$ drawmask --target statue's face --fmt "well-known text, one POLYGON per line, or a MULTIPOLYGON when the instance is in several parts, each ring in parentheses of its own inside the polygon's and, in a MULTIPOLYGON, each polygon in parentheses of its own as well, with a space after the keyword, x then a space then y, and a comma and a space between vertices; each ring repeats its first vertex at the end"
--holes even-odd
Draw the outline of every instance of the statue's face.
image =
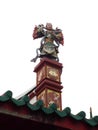
POLYGON ((47 23, 46 26, 47 29, 52 29, 52 24, 51 23, 47 23))

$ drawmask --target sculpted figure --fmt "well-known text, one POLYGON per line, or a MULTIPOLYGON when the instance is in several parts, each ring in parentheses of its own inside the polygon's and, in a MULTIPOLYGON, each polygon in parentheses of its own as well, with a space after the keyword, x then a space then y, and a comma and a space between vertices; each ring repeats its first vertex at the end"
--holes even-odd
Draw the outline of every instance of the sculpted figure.
POLYGON ((58 50, 60 44, 62 44, 63 46, 64 42, 63 37, 62 30, 57 28, 55 29, 54 30, 51 23, 47 23, 45 27, 43 26, 45 25, 41 24, 37 26, 35 26, 33 33, 33 39, 42 38, 40 44, 40 49, 39 47, 36 51, 37 54, 36 57, 31 60, 31 61, 35 62, 39 56, 41 58, 45 57, 58 61, 59 61, 58 54, 59 53, 58 50))

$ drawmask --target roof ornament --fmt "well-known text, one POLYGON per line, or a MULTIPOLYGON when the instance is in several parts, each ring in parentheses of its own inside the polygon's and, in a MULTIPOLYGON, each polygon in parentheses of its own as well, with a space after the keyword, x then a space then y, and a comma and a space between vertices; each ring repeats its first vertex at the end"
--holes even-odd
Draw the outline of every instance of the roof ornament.
POLYGON ((46 57, 54 60, 59 61, 58 54, 59 53, 58 49, 60 44, 62 45, 64 44, 64 40, 62 32, 62 30, 57 28, 56 26, 56 30, 55 28, 54 30, 51 23, 47 23, 45 27, 43 24, 41 24, 37 26, 35 26, 34 30, 32 35, 33 39, 42 38, 40 43, 40 47, 36 49, 36 57, 31 60, 31 62, 36 62, 37 58, 41 58, 46 57))
POLYGON ((90 107, 90 118, 91 120, 93 116, 92 113, 92 107, 90 107))

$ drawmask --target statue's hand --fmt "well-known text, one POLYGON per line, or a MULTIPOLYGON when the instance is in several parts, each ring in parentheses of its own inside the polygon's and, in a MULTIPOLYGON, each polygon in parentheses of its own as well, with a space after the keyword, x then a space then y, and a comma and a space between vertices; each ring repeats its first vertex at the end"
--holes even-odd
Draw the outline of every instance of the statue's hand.
POLYGON ((38 26, 38 30, 39 32, 43 30, 44 26, 45 25, 41 24, 39 25, 38 26))

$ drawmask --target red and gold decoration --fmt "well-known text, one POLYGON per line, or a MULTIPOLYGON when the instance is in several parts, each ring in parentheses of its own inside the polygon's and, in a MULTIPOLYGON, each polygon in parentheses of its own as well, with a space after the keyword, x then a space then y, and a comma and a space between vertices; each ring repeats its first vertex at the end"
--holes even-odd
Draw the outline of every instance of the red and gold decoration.
POLYGON ((59 92, 49 89, 45 88, 47 89, 45 89, 37 96, 37 100, 42 100, 44 104, 45 107, 49 107, 51 104, 55 103, 57 105, 57 109, 60 110, 61 110, 61 92, 59 92))
POLYGON ((46 98, 46 91, 45 90, 43 91, 39 94, 37 98, 38 100, 42 100, 45 106, 46 98))
POLYGON ((47 89, 47 103, 49 108, 49 104, 50 106, 53 102, 54 103, 57 105, 57 109, 60 110, 61 106, 61 93, 59 92, 54 91, 49 89, 47 89))
POLYGON ((47 78, 49 78, 56 81, 60 82, 60 81, 59 74, 60 76, 59 70, 53 67, 47 66, 47 78))
POLYGON ((45 67, 41 67, 43 68, 39 71, 38 70, 37 79, 37 84, 39 84, 39 82, 43 80, 45 77, 45 67))
POLYGON ((57 109, 60 110, 62 110, 61 97, 61 89, 63 88, 61 84, 61 78, 62 68, 62 64, 57 62, 58 61, 54 61, 47 58, 42 58, 44 59, 41 59, 39 64, 35 67, 34 72, 36 72, 37 76, 36 85, 37 83, 36 90, 37 100, 41 99, 42 101, 43 99, 44 106, 47 107, 53 103, 55 103, 57 105, 57 109))

